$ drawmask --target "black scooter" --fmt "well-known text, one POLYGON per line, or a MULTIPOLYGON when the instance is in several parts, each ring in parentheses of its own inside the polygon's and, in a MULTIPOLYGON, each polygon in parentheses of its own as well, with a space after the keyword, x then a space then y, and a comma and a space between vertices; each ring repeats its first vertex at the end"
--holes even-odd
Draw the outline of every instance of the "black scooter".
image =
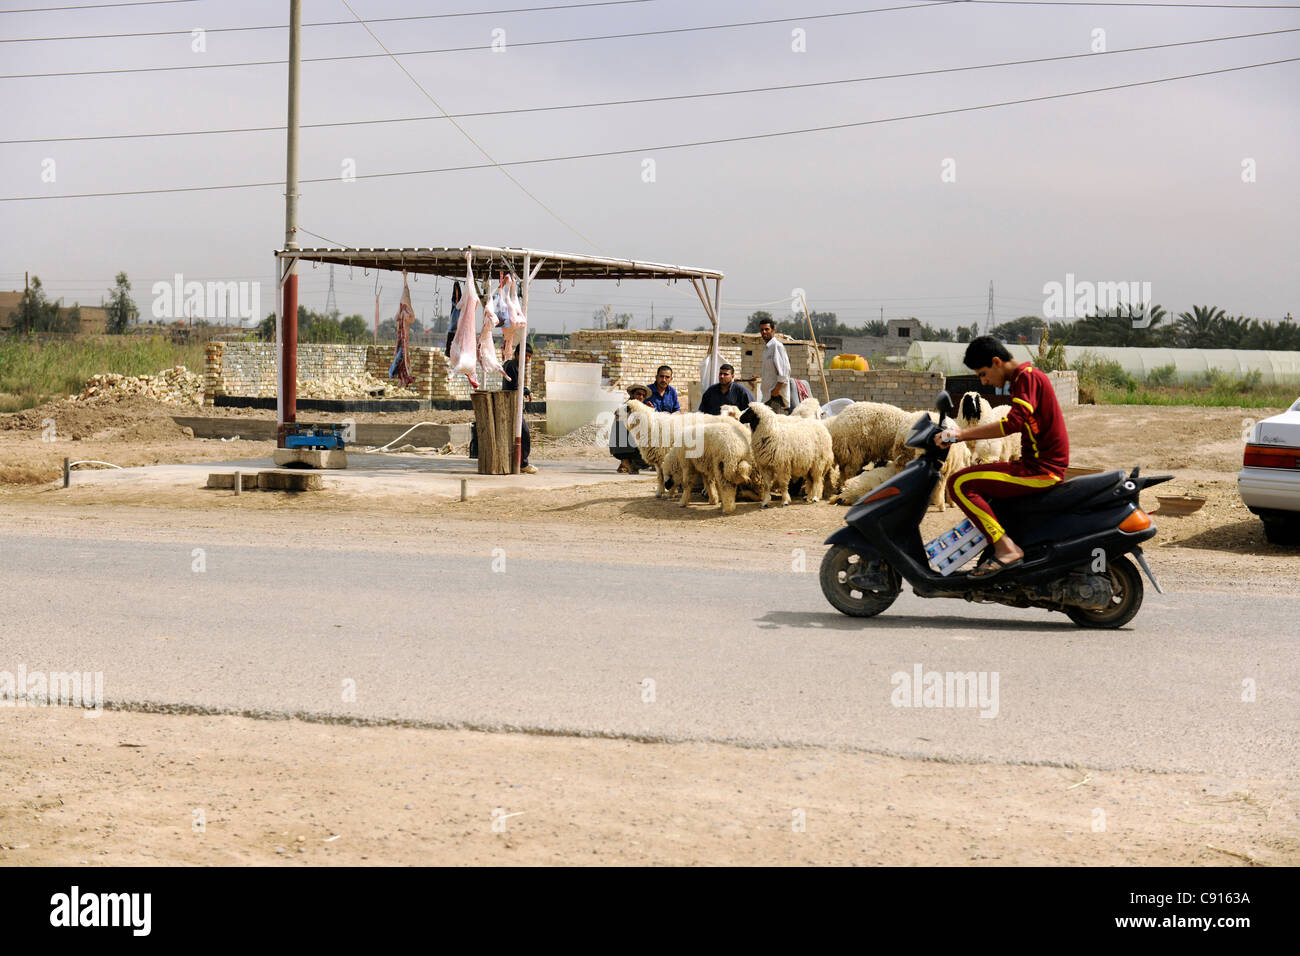
MULTIPOLYGON (((1140 477, 1137 467, 1127 477, 1122 470, 1073 478, 1039 494, 998 502, 998 520, 1026 554, 1022 562, 987 579, 971 579, 964 569, 945 576, 930 568, 919 529, 949 450, 933 443, 944 426, 925 417, 917 422, 904 443, 923 452, 892 478, 856 502, 846 515, 846 526, 830 536, 820 571, 821 589, 832 606, 846 615, 871 618, 887 609, 897 599, 904 578, 920 598, 944 597, 1060 611, 1081 627, 1119 628, 1136 616, 1143 599, 1143 579, 1127 556, 1132 554, 1159 594, 1160 589, 1144 559, 1140 544, 1157 534, 1154 522, 1138 507, 1139 491, 1174 476, 1140 477)), ((953 412, 947 393, 940 393, 937 405, 943 419, 953 412)), ((981 562, 972 559, 965 567, 972 570, 981 562)))

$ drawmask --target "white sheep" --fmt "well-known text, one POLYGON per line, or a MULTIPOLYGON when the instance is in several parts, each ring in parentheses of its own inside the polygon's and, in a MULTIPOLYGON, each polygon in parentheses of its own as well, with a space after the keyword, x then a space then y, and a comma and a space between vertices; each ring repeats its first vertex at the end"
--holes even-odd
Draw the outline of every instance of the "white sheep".
MULTIPOLYGON (((1019 460, 1021 437, 1019 431, 1009 435, 963 443, 970 449, 970 464, 983 464, 993 462, 1019 460)), ((970 428, 993 423, 1005 418, 1011 410, 1010 405, 994 408, 978 392, 972 391, 964 394, 959 404, 957 420, 961 428, 970 428)))
POLYGON ((821 420, 782 415, 760 403, 752 403, 740 419, 754 430, 751 439, 753 460, 758 474, 761 506, 767 507, 773 485, 781 492, 783 506, 790 504, 789 485, 792 478, 804 478, 808 502, 815 502, 821 499, 827 477, 836 466, 830 434, 821 420))
POLYGON ((906 460, 899 433, 905 437, 915 416, 892 405, 870 402, 855 402, 824 422, 832 440, 834 457, 842 476, 846 478, 858 475, 866 465, 884 461, 906 460))
POLYGON ((815 398, 810 397, 800 402, 789 414, 793 417, 799 417, 820 419, 821 415, 821 406, 815 398))
POLYGON ((698 413, 681 413, 673 414, 660 412, 636 400, 629 400, 619 411, 634 439, 642 458, 656 471, 658 482, 656 497, 663 497, 668 494, 664 481, 668 474, 664 466, 665 459, 672 446, 681 444, 683 429, 698 422, 717 420, 717 416, 705 415, 698 413))
POLYGON ((713 423, 694 428, 693 450, 688 446, 673 449, 669 456, 675 468, 674 480, 682 482, 681 508, 688 505, 697 478, 703 481, 709 492, 710 503, 720 504, 723 514, 734 514, 738 486, 748 484, 753 476, 753 467, 749 429, 734 417, 725 415, 713 423))
POLYGON ((852 504, 900 472, 900 468, 894 462, 888 462, 865 470, 844 482, 839 492, 827 500, 831 503, 852 504))
MULTIPOLYGON (((723 405, 718 415, 704 415, 697 419, 693 415, 691 420, 681 428, 678 441, 666 449, 662 462, 666 488, 670 487, 675 494, 678 489, 682 490, 684 506, 690 495, 702 490, 706 491, 710 504, 718 504, 720 500, 717 482, 711 472, 704 472, 698 467, 693 467, 692 459, 698 459, 703 453, 703 440, 702 429, 725 421, 738 422, 741 413, 738 407, 733 405, 723 405)), ((748 447, 749 430, 745 427, 741 433, 748 447)), ((720 452, 714 451, 714 459, 726 457, 720 452)), ((749 456, 747 446, 743 457, 749 456)))

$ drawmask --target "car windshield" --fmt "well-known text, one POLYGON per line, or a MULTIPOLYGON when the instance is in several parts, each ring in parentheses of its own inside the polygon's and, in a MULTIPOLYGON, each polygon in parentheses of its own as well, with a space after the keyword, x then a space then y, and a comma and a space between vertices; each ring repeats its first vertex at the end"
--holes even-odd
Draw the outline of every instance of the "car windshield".
POLYGON ((1298 399, 1293 405, 1290 410, 1293 411, 1300 412, 1300 399, 1298 399))

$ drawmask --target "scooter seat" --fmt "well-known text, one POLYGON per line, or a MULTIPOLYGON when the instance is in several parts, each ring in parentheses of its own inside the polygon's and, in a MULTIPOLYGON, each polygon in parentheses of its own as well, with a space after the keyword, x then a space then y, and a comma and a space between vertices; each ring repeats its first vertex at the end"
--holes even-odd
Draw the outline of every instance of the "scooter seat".
POLYGON ((1121 469, 1107 472, 1075 477, 1041 493, 1006 500, 1003 506, 1010 505, 1018 519, 1034 518, 1050 514, 1064 513, 1096 495, 1108 490, 1124 479, 1125 474, 1121 469))

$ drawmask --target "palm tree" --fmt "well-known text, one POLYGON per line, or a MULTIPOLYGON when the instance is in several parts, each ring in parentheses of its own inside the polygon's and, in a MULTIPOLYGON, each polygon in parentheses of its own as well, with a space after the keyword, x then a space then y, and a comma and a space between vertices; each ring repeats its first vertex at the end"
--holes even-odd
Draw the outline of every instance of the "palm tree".
POLYGON ((1215 348, 1219 339, 1221 323, 1225 316, 1225 310, 1217 307, 1203 306, 1194 306, 1191 313, 1185 312, 1179 314, 1178 329, 1179 345, 1188 348, 1215 348))

